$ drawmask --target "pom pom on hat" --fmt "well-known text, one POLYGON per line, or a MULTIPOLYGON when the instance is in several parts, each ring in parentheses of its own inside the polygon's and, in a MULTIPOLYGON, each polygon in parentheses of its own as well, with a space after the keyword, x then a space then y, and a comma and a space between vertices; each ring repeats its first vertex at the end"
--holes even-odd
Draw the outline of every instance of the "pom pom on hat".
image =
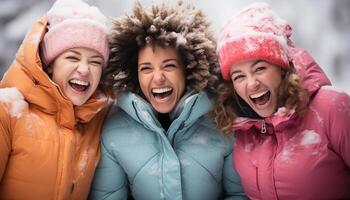
POLYGON ((290 38, 292 30, 289 24, 284 20, 278 17, 269 7, 267 3, 254 3, 241 11, 238 15, 233 16, 222 28, 218 43, 217 51, 221 68, 221 72, 225 80, 230 80, 230 76, 229 73, 232 66, 241 61, 256 59, 266 60, 271 63, 278 65, 283 68, 287 69, 289 64, 288 57, 288 51, 289 47, 294 45, 290 38))
POLYGON ((41 57, 44 64, 49 65, 55 58, 68 49, 76 47, 83 47, 95 50, 95 51, 99 52, 104 60, 104 65, 106 65, 109 53, 108 40, 108 29, 107 18, 95 7, 91 6, 80 0, 57 0, 51 9, 46 14, 48 25, 47 24, 48 31, 45 35, 41 45, 41 57))

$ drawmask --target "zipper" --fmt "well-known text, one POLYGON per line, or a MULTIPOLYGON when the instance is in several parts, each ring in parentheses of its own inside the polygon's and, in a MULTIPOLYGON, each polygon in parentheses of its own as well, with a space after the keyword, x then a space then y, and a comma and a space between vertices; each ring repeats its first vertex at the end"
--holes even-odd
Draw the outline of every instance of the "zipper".
POLYGON ((266 129, 266 122, 264 118, 262 121, 261 133, 264 134, 265 134, 267 130, 266 129))

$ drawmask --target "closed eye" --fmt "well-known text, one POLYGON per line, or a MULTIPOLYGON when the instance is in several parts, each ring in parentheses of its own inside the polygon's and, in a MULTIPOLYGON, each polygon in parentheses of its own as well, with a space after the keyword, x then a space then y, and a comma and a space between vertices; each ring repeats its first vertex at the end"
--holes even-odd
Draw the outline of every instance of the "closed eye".
POLYGON ((74 56, 67 56, 66 59, 67 59, 74 62, 79 61, 79 58, 74 56))
POLYGON ((177 68, 177 65, 173 64, 166 64, 164 67, 164 68, 166 71, 170 71, 177 68))
POLYGON ((232 75, 232 80, 235 81, 239 81, 243 79, 244 77, 244 75, 239 75, 241 74, 237 75, 232 75))
POLYGON ((98 66, 102 66, 102 61, 96 61, 98 60, 94 61, 89 62, 93 65, 98 66))
POLYGON ((254 71, 255 72, 260 73, 266 70, 266 67, 264 66, 258 66, 260 67, 256 67, 254 71))
POLYGON ((140 66, 139 68, 139 72, 146 73, 150 73, 152 70, 153 69, 149 66, 140 66))

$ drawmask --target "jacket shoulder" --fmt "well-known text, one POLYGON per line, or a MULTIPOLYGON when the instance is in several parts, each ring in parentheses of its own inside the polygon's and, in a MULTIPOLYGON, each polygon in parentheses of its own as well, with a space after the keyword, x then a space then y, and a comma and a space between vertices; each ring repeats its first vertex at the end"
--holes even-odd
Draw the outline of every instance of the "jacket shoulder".
POLYGON ((105 137, 115 130, 120 129, 127 129, 128 126, 129 128, 131 124, 135 123, 133 119, 124 111, 123 110, 118 108, 118 109, 109 114, 106 118, 104 123, 102 132, 105 137))
POLYGON ((118 109, 118 110, 109 115, 105 121, 102 131, 102 141, 104 145, 105 145, 107 149, 111 148, 131 145, 133 146, 142 144, 147 143, 153 143, 156 141, 155 134, 151 131, 145 128, 143 125, 136 121, 122 109, 118 109))
POLYGON ((232 150, 232 138, 231 138, 227 135, 226 135, 218 129, 216 127, 212 119, 209 115, 204 115, 197 120, 198 127, 194 133, 194 137, 197 137, 205 135, 210 138, 210 141, 214 144, 230 151, 232 150))
POLYGON ((347 111, 346 107, 349 107, 350 100, 349 95, 345 92, 333 86, 322 86, 317 92, 313 98, 312 101, 312 105, 317 107, 318 109, 333 112, 342 112, 347 111))

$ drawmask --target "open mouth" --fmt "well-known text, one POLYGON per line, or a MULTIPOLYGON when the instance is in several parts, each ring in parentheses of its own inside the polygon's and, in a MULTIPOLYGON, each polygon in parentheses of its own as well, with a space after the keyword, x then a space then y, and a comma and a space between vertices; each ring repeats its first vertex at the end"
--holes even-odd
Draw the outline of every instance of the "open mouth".
POLYGON ((70 80, 69 83, 69 84, 75 91, 80 92, 85 92, 89 87, 89 83, 84 81, 73 79, 74 80, 70 80))
POLYGON ((270 99, 271 94, 270 91, 263 91, 265 92, 261 92, 253 95, 250 95, 250 99, 256 104, 259 105, 263 105, 267 103, 270 99))
POLYGON ((155 99, 159 99, 160 100, 164 99, 168 97, 172 94, 173 90, 173 89, 169 87, 164 87, 166 88, 156 88, 152 89, 152 93, 155 99))

